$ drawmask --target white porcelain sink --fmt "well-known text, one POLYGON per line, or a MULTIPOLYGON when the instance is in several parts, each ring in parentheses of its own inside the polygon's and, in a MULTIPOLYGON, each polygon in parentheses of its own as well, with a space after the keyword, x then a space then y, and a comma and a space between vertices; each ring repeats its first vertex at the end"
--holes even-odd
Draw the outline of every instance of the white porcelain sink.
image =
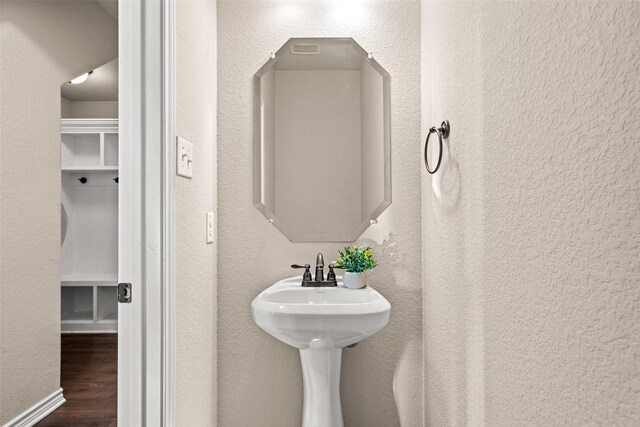
POLYGON ((303 427, 339 427, 343 426, 339 392, 341 357, 343 347, 359 342, 383 328, 389 320, 390 304, 382 295, 369 286, 362 289, 347 289, 342 286, 342 278, 338 277, 338 287, 301 287, 302 276, 298 276, 279 281, 258 295, 251 304, 253 318, 257 325, 274 337, 287 344, 300 349, 304 388, 303 427))

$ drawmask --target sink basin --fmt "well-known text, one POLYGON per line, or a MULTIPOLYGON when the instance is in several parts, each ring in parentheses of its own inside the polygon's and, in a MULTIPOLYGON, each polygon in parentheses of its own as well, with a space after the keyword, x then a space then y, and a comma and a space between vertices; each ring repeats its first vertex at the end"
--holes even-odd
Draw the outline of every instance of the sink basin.
POLYGON ((368 286, 361 289, 347 289, 342 284, 342 278, 338 277, 338 287, 301 287, 302 275, 281 280, 260 293, 251 304, 253 318, 257 325, 277 339, 300 350, 304 387, 303 427, 343 427, 339 390, 342 348, 365 339, 384 327, 389 320, 390 304, 380 293, 368 286))
POLYGON ((258 295, 252 302, 252 310, 253 318, 257 325, 276 338, 285 343, 300 349, 340 348, 356 343, 373 334, 385 326, 389 318, 390 304, 382 295, 369 286, 362 289, 349 289, 342 286, 342 278, 338 277, 338 287, 301 287, 301 275, 279 281, 258 295))

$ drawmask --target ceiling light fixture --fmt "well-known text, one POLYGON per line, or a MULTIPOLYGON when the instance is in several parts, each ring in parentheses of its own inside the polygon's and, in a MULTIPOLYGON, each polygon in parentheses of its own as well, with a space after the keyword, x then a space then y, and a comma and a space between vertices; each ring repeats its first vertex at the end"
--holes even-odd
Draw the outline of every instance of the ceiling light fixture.
POLYGON ((89 71, 89 72, 83 74, 71 80, 69 83, 74 84, 81 84, 85 82, 88 79, 89 75, 93 73, 93 71, 89 71))

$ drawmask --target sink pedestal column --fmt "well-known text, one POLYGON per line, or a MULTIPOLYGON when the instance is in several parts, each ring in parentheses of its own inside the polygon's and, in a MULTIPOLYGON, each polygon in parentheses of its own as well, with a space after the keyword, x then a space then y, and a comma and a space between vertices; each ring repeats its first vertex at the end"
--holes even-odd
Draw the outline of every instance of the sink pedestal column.
POLYGON ((340 381, 342 349, 328 349, 300 350, 304 390, 303 417, 302 427, 343 427, 343 422, 340 398, 340 381))

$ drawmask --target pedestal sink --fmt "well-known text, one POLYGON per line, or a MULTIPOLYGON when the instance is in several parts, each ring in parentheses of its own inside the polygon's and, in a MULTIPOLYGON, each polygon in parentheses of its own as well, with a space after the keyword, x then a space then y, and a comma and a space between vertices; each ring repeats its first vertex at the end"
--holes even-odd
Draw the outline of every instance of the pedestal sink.
POLYGON ((251 304, 253 318, 257 325, 274 337, 300 350, 304 389, 303 427, 343 427, 343 422, 339 391, 342 348, 359 342, 383 328, 389 320, 390 304, 380 293, 368 286, 362 289, 347 289, 342 286, 342 279, 338 277, 338 287, 301 287, 302 276, 298 276, 279 281, 258 295, 251 304))

